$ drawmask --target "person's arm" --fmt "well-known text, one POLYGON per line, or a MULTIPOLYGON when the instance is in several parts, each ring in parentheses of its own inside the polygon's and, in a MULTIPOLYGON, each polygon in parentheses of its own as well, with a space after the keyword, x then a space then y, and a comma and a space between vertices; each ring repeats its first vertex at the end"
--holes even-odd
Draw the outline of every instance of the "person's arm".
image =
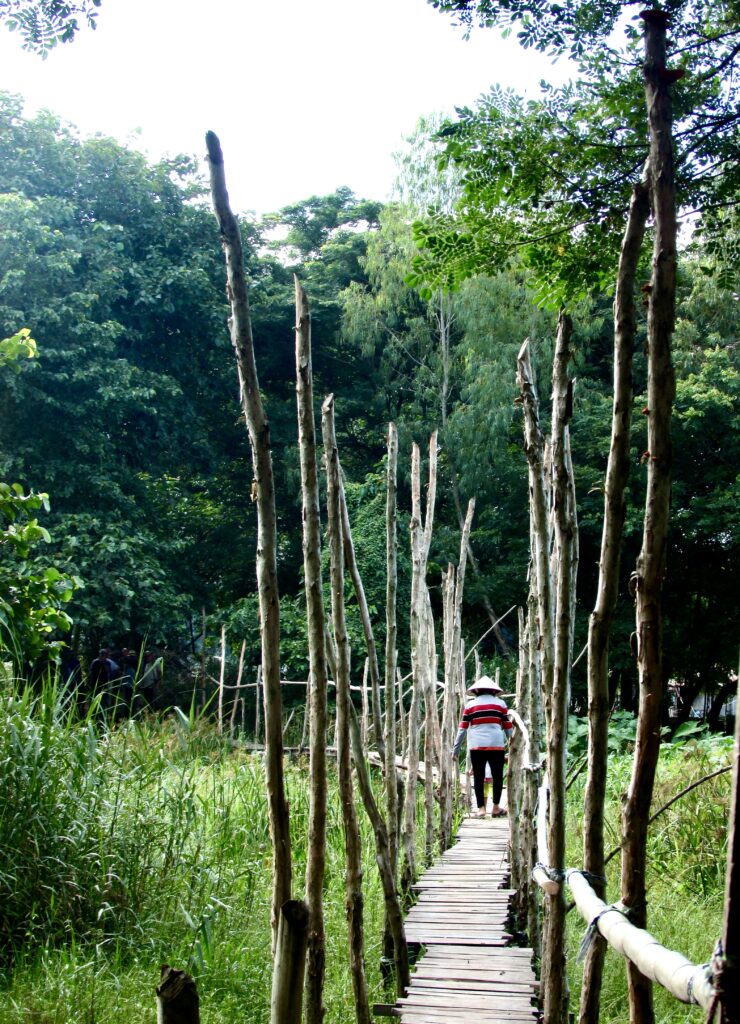
POLYGON ((463 740, 466 734, 467 723, 460 725, 456 739, 453 748, 453 756, 457 757, 461 748, 463 740))

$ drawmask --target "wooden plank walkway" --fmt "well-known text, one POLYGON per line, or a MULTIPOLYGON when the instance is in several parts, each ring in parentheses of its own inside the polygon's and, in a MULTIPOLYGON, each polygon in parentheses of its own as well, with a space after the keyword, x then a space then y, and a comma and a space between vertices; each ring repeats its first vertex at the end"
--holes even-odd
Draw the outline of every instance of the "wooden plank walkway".
POLYGON ((491 1024, 495 1022, 531 1022, 537 1019, 536 997, 539 987, 532 968, 532 949, 507 946, 506 922, 511 891, 502 887, 508 871, 507 857, 509 833, 507 819, 467 819, 461 825, 456 844, 422 875, 414 887, 419 897, 406 918, 407 941, 424 946, 424 953, 415 968, 408 993, 395 1004, 394 1013, 405 1024, 491 1024))

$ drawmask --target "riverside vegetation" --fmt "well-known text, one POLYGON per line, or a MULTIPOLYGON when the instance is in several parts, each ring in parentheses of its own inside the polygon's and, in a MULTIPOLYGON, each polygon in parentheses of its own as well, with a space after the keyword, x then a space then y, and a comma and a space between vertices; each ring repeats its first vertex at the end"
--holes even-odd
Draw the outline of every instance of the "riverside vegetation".
MULTIPOLYGON (((269 909, 271 854, 261 756, 216 736, 213 725, 176 711, 161 720, 147 716, 108 729, 90 717, 78 721, 60 692, 49 686, 41 695, 7 687, 0 702, 0 762, 6 782, 0 791, 0 946, 2 950, 0 1024, 106 1024, 122 1017, 153 1021, 157 965, 167 960, 188 967, 198 979, 205 1024, 227 1024, 237 1019, 268 1020, 271 977, 269 909)), ((657 820, 651 832, 651 929, 662 941, 700 961, 707 956, 707 943, 721 928, 729 775, 724 775, 693 791, 657 820)), ((327 1019, 338 1022, 354 1019, 344 919, 344 849, 336 778, 331 770, 326 888, 327 944, 327 1019)), ((687 783, 730 761, 730 740, 701 736, 664 745, 655 801, 658 807, 687 783)), ((374 864, 374 839, 365 816, 361 816, 368 976, 374 1000, 385 1001, 380 970, 383 898, 374 864)), ((296 881, 300 884, 305 865, 308 800, 305 766, 297 759, 287 769, 296 881)), ((621 958, 609 955, 602 1020, 624 1020, 624 974, 621 958)), ((618 837, 619 796, 628 782, 631 754, 613 751, 610 768, 608 832, 618 837)), ((569 863, 579 862, 583 781, 579 778, 570 791, 569 863)), ((656 997, 659 1021, 700 1018, 659 992, 656 997)), ((576 953, 584 925, 571 914, 571 990, 578 991, 576 953)), ((623 725, 614 731, 622 752, 629 743, 623 725)))

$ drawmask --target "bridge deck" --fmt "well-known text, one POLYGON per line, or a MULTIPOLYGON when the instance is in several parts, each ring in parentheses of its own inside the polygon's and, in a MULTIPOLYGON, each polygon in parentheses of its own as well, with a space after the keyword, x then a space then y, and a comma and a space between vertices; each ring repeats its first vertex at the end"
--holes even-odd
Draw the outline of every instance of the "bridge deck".
POLYGON ((536 1000, 538 985, 532 967, 532 949, 507 946, 506 922, 511 891, 502 887, 508 872, 507 854, 509 831, 506 819, 469 819, 461 825, 456 844, 422 875, 414 887, 420 897, 407 916, 406 931, 408 942, 422 945, 424 951, 415 968, 407 996, 398 1000, 394 1009, 403 1024, 488 1024, 492 1022, 531 1022, 537 1018, 536 1000))

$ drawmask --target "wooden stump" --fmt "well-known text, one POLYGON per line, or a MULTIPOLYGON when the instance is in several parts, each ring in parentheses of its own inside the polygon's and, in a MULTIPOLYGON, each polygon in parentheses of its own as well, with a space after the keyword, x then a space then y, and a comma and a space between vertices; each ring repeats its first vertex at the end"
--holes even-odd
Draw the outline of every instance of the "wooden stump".
POLYGON ((157 1024, 200 1024, 199 999, 194 980, 185 972, 165 964, 161 966, 160 982, 156 989, 157 1001, 157 1024))

